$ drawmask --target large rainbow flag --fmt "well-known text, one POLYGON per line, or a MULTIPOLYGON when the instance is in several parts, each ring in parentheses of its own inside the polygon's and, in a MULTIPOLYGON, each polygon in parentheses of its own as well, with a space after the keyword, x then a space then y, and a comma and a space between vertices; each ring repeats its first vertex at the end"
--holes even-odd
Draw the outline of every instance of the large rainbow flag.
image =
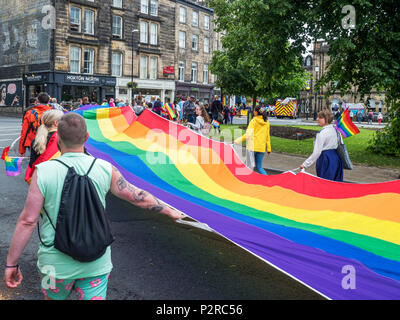
POLYGON ((86 119, 90 136, 85 148, 94 156, 111 162, 133 184, 151 193, 196 220, 206 224, 219 234, 295 279, 329 299, 400 299, 400 181, 372 184, 350 184, 327 181, 305 173, 286 173, 274 176, 264 176, 254 172, 244 165, 230 146, 199 135, 181 125, 162 118, 147 110, 137 118, 130 107, 78 111, 86 119))

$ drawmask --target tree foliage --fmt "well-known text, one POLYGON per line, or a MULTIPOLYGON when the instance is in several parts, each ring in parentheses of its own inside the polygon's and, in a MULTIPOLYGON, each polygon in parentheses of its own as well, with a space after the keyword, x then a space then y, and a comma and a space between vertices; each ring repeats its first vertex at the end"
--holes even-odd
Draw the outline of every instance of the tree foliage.
POLYGON ((329 47, 328 55, 330 59, 327 72, 319 81, 316 87, 325 86, 332 91, 339 91, 343 94, 356 91, 361 96, 369 95, 373 91, 385 93, 390 122, 383 132, 378 132, 370 146, 373 151, 400 156, 400 0, 353 0, 350 7, 347 0, 211 0, 209 5, 215 9, 217 30, 223 32, 223 50, 216 53, 212 60, 210 70, 219 77, 217 84, 231 94, 262 95, 268 98, 275 96, 292 96, 303 88, 305 78, 301 66, 301 54, 309 43, 316 39, 325 41, 329 47), (354 28, 350 28, 347 19, 354 12, 354 28))
POLYGON ((217 84, 230 94, 254 96, 262 96, 266 98, 288 96, 297 96, 298 92, 305 86, 307 76, 302 67, 302 45, 296 42, 289 42, 294 29, 301 26, 298 20, 291 18, 297 14, 296 4, 301 1, 259 1, 253 0, 249 1, 239 0, 211 0, 210 5, 215 9, 217 30, 223 32, 222 42, 223 50, 215 52, 210 67, 211 72, 218 76, 217 84))

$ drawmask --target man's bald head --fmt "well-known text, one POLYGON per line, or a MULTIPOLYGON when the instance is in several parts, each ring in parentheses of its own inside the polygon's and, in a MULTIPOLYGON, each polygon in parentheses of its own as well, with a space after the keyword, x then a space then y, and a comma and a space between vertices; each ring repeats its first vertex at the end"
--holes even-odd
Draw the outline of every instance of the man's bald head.
POLYGON ((75 148, 83 146, 87 139, 87 128, 86 123, 83 117, 76 113, 68 113, 63 116, 60 120, 58 126, 58 134, 60 138, 64 145, 68 148, 75 148))

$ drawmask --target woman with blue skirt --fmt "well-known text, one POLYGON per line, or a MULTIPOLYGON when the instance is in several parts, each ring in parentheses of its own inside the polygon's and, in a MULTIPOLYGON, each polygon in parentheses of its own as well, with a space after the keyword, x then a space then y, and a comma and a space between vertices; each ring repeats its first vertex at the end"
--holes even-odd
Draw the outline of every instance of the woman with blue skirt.
POLYGON ((336 150, 338 146, 338 137, 337 132, 332 123, 334 117, 331 111, 326 108, 318 113, 318 117, 317 119, 318 125, 322 127, 321 131, 318 133, 314 142, 314 150, 312 154, 300 167, 302 169, 311 167, 316 161, 316 168, 317 176, 324 179, 335 181, 343 182, 343 164, 336 150))

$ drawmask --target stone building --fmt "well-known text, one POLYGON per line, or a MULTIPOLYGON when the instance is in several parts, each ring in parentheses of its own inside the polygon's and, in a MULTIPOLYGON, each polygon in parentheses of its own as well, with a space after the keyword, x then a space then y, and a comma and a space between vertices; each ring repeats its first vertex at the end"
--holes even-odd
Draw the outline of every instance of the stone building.
POLYGON ((325 96, 328 91, 328 87, 322 87, 318 92, 315 88, 316 83, 327 71, 327 67, 329 60, 329 54, 328 56, 329 46, 324 42, 320 41, 315 43, 314 43, 312 51, 305 59, 304 67, 310 74, 310 80, 306 89, 300 94, 302 110, 301 110, 304 115, 308 109, 310 116, 314 116, 324 107, 328 107, 332 109, 341 108, 348 108, 351 110, 361 110, 364 114, 368 111, 387 113, 387 106, 385 102, 385 94, 374 90, 362 98, 357 92, 355 88, 351 91, 353 92, 343 95, 339 92, 335 92, 327 97, 325 96))
POLYGON ((160 97, 164 101, 173 101, 179 92, 194 95, 201 100, 208 100, 213 92, 212 78, 208 71, 208 65, 211 59, 212 45, 212 10, 188 0, 15 0, 12 9, 4 0, 0 0, 0 82, 1 94, 0 105, 23 104, 42 90, 61 101, 74 101, 81 97, 87 96, 95 103, 101 103, 103 99, 118 98, 128 101, 140 92, 147 100, 152 96, 160 97), (185 48, 179 48, 179 31, 185 32, 185 48), (186 23, 179 22, 181 7, 186 9, 186 23), (180 64, 184 60, 184 76, 180 78, 180 64))
POLYGON ((175 14, 175 64, 176 94, 178 99, 183 96, 193 96, 202 102, 210 102, 214 93, 214 79, 209 71, 209 66, 211 59, 214 46, 213 10, 195 2, 182 0, 176 0, 175 14))

